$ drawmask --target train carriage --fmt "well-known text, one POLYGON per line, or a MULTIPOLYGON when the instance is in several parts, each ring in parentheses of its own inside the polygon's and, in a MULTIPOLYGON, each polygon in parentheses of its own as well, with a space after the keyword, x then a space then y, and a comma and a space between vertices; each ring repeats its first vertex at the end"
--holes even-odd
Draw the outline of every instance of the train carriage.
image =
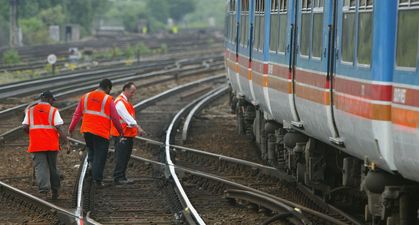
MULTIPOLYGON (((233 105, 238 115, 238 122, 244 130, 252 130, 252 135, 260 146, 262 157, 274 165, 295 176, 303 183, 326 195, 332 189, 342 186, 365 190, 368 197, 368 213, 373 216, 370 224, 377 224, 384 220, 389 224, 401 224, 403 212, 392 211, 380 204, 376 197, 389 198, 398 206, 408 204, 419 205, 415 193, 419 179, 419 69, 419 0, 258 0, 227 0, 225 55, 229 80, 232 88, 233 105), (388 194, 408 186, 412 201, 407 203, 396 197, 391 199, 388 194), (304 150, 296 150, 297 145, 304 150)), ((411 213, 410 220, 417 222, 416 216, 411 213)))

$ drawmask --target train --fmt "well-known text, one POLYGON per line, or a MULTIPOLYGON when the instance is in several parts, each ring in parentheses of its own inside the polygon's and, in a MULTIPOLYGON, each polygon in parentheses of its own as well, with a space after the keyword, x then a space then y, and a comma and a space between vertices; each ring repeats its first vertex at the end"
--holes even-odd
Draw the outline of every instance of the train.
POLYGON ((256 142, 260 150, 261 158, 287 175, 292 175, 297 181, 328 201, 344 207, 359 208, 367 224, 418 224, 419 187, 419 0, 226 0, 225 23, 225 62, 230 90, 231 109, 236 113, 238 131, 256 142))

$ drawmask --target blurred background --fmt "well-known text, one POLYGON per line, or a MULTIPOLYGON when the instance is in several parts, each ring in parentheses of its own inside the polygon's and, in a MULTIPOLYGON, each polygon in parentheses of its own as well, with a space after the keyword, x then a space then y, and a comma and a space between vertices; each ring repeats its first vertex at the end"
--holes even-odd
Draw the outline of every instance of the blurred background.
POLYGON ((222 28, 224 21, 224 0, 211 0, 211 7, 208 7, 208 0, 35 0, 0 0, 0 47, 11 47, 30 46, 44 44, 54 44, 69 41, 83 41, 94 35, 118 32, 123 33, 137 33, 142 34, 162 32, 176 32, 180 29, 191 29, 212 27, 217 28, 222 28))

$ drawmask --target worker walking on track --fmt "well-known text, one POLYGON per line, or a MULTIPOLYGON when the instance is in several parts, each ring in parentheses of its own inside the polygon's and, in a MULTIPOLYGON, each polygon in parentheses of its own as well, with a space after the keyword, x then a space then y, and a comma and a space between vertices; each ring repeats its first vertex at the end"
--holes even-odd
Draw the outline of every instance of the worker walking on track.
POLYGON ((61 129, 61 127, 64 123, 57 108, 53 107, 52 105, 55 99, 50 91, 44 91, 40 97, 40 102, 33 106, 27 108, 25 112, 25 117, 22 123, 24 131, 29 134, 29 144, 28 151, 31 155, 34 165, 35 173, 35 177, 39 192, 43 195, 42 198, 46 199, 50 190, 52 193, 52 199, 55 200, 59 197, 60 177, 57 170, 57 154, 60 149, 59 138, 61 138, 62 143, 67 141, 66 136, 61 129))
POLYGON ((122 136, 123 132, 115 106, 113 99, 109 94, 112 88, 112 82, 108 79, 104 79, 99 83, 99 88, 82 96, 80 101, 74 113, 69 129, 69 135, 71 136, 82 115, 83 118, 80 132, 84 134, 84 136, 88 150, 88 159, 89 165, 92 170, 92 174, 94 183, 97 187, 104 187, 103 178, 103 171, 105 166, 109 144, 111 125, 111 120, 113 123, 118 133, 122 136))
POLYGON ((133 146, 133 139, 137 134, 142 135, 146 134, 143 129, 142 129, 135 119, 135 110, 133 106, 129 101, 135 94, 136 90, 136 86, 133 82, 129 82, 123 86, 122 93, 116 98, 115 103, 116 109, 119 116, 120 121, 122 125, 124 135, 122 139, 118 136, 118 132, 115 126, 112 123, 111 135, 114 136, 115 146, 116 161, 115 168, 113 174, 114 183, 117 185, 120 185, 133 183, 134 182, 126 178, 126 173, 127 165, 131 155, 133 146))

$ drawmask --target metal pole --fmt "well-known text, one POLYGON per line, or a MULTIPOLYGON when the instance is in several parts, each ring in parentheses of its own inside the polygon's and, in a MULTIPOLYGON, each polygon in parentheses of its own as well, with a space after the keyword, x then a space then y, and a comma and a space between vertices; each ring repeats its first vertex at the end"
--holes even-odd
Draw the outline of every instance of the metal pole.
POLYGON ((15 46, 16 48, 17 40, 17 33, 16 35, 17 30, 16 19, 17 13, 16 0, 10 0, 10 41, 9 39, 10 47, 14 48, 15 46))

